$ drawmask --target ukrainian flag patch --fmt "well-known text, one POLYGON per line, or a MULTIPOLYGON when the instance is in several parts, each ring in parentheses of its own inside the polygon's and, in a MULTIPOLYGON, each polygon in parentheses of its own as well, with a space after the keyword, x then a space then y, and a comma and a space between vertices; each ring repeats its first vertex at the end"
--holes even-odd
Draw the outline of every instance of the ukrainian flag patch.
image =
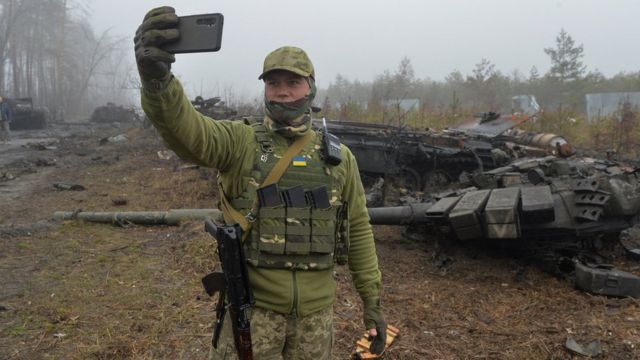
POLYGON ((306 160, 304 156, 297 156, 293 158, 292 165, 296 167, 303 167, 307 166, 306 160))

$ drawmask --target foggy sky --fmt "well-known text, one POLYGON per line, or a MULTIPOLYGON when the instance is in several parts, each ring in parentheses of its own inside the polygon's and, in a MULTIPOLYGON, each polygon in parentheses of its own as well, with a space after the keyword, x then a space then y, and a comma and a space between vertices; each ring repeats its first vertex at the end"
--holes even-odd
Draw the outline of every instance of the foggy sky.
POLYGON ((190 97, 201 93, 206 97, 217 95, 226 89, 250 98, 261 94, 262 83, 257 80, 265 54, 280 46, 293 45, 301 47, 308 52, 315 66, 318 86, 324 89, 340 74, 351 80, 370 80, 387 70, 393 71, 405 55, 411 60, 417 78, 442 80, 455 69, 467 75, 483 57, 495 64, 497 70, 510 75, 516 69, 527 77, 532 66, 536 66, 542 75, 549 69, 549 57, 542 51, 546 47, 553 47, 558 33, 562 27, 580 44, 584 45, 584 62, 588 70, 598 69, 608 77, 622 71, 640 71, 640 28, 637 24, 640 4, 637 0, 412 0, 326 0, 320 1, 286 0, 90 0, 94 28, 98 34, 108 29, 111 35, 128 36, 133 64, 133 34, 147 11, 157 6, 168 5, 175 7, 178 15, 219 12, 225 17, 221 52, 178 55, 172 70, 182 81, 190 97))

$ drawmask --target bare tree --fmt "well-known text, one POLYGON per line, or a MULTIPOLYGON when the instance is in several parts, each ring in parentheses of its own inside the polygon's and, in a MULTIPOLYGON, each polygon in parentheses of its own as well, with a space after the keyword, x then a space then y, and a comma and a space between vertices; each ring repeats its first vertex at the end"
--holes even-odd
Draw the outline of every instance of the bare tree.
POLYGON ((75 74, 72 78, 73 84, 68 83, 66 93, 73 96, 63 103, 64 108, 69 111, 77 111, 82 109, 82 104, 86 102, 86 97, 89 92, 91 82, 97 74, 102 64, 106 62, 111 54, 119 48, 125 39, 115 39, 109 36, 109 30, 105 31, 96 39, 88 23, 85 22, 77 24, 78 31, 76 40, 81 40, 76 43, 85 45, 69 49, 73 59, 68 59, 67 64, 76 66, 75 74))
POLYGON ((107 30, 98 37, 86 19, 88 12, 86 0, 0 0, 0 93, 12 97, 33 97, 35 104, 44 105, 57 112, 61 111, 78 115, 87 112, 92 102, 90 97, 105 91, 113 93, 116 88, 113 84, 120 83, 119 92, 126 93, 124 84, 131 70, 125 57, 121 53, 118 59, 114 55, 122 50, 123 39, 112 38, 107 30), (108 72, 108 67, 120 67, 121 71, 108 72))

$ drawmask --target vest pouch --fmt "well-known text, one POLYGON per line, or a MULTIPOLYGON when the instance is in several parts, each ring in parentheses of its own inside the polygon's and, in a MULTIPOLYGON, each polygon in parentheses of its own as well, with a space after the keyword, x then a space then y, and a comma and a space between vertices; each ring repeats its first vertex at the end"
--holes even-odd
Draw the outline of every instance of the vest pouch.
POLYGON ((279 206, 277 207, 264 207, 260 208, 258 217, 259 237, 257 240, 257 246, 259 251, 271 254, 285 254, 285 247, 286 231, 285 220, 286 210, 284 206, 279 206))
POLYGON ((285 253, 295 255, 308 255, 311 251, 311 244, 310 239, 311 233, 310 212, 310 208, 299 208, 289 207, 286 211, 286 236, 285 253))
POLYGON ((326 254, 330 254, 334 253, 336 236, 336 217, 339 206, 334 205, 330 208, 326 209, 312 209, 311 214, 311 250, 313 253, 326 254))
POLYGON ((349 227, 348 206, 346 203, 339 208, 337 217, 338 221, 337 232, 337 237, 335 245, 335 251, 336 263, 339 265, 346 265, 348 261, 348 256, 350 243, 349 236, 349 227))

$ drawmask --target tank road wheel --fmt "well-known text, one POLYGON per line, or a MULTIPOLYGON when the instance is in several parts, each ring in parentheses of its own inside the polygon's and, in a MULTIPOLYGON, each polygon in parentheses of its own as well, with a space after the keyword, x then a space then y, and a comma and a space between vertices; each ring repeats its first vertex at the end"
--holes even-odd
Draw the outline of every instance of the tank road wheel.
POLYGON ((441 170, 432 170, 434 171, 429 171, 424 174, 423 177, 424 180, 422 189, 424 192, 428 192, 433 189, 438 188, 449 185, 451 181, 449 175, 445 172, 441 170))

